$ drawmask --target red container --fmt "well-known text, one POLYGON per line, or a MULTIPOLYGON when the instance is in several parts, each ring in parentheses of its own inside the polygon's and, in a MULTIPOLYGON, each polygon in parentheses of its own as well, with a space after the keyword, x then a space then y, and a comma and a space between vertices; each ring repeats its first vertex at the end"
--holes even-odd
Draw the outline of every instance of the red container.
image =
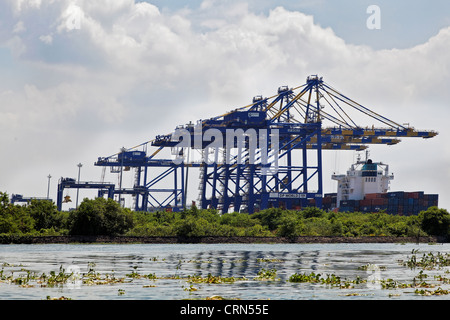
POLYGON ((372 199, 372 204, 373 206, 378 205, 387 205, 388 203, 388 199, 384 198, 375 198, 377 199, 372 199))

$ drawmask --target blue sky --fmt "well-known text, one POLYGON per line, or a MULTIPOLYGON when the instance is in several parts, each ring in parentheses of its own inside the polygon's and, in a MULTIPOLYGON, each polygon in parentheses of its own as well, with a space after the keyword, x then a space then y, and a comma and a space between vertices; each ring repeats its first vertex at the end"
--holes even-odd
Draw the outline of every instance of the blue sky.
MULTIPOLYGON (((336 34, 350 44, 367 45, 379 49, 407 48, 424 42, 432 36, 436 35, 440 29, 450 25, 450 2, 443 0, 426 1, 422 0, 398 0, 394 1, 386 0, 341 0, 337 1, 327 0, 316 0, 298 1, 284 0, 280 1, 262 0, 251 0, 246 2, 250 11, 256 13, 266 14, 276 6, 281 6, 289 10, 298 11, 314 16, 315 23, 325 28, 330 27, 336 34), (381 11, 381 30, 369 30, 366 26, 366 20, 370 15, 366 11, 370 5, 377 5, 381 11)), ((185 1, 157 0, 153 1, 146 1, 157 6, 163 11, 174 12, 186 7, 194 13, 202 4, 203 0, 185 1)), ((238 1, 220 1, 224 3, 235 3, 238 1)))
MULTIPOLYGON (((370 151, 374 160, 388 163, 396 176, 392 184, 392 190, 423 190, 427 193, 439 193, 442 207, 450 208, 450 201, 445 196, 450 189, 450 154, 448 122, 450 93, 448 89, 450 76, 450 2, 446 1, 340 1, 198 0, 194 1, 76 0, 7 0, 0 3, 0 143, 5 155, 0 160, 0 190, 30 196, 46 196, 48 174, 52 174, 51 197, 56 200, 56 186, 58 178, 77 176, 79 162, 83 163, 82 179, 95 181, 100 179, 102 169, 92 165, 98 157, 114 154, 122 147, 130 147, 172 131, 177 125, 220 114, 248 103, 256 95, 272 96, 283 85, 296 86, 304 83, 309 74, 319 74, 330 84, 358 102, 400 123, 409 123, 416 128, 439 131, 439 136, 429 140, 406 140, 395 146, 373 146, 370 151), (369 30, 365 24, 370 15, 366 11, 369 4, 380 7, 381 29, 369 30), (70 16, 79 24, 76 29, 69 22, 70 16)), ((325 192, 334 192, 335 184, 329 178, 334 171, 345 172, 355 158, 354 152, 325 154, 324 177, 325 192)), ((107 181, 117 181, 117 176, 106 176, 107 181)), ((132 176, 125 181, 132 183, 132 176)))

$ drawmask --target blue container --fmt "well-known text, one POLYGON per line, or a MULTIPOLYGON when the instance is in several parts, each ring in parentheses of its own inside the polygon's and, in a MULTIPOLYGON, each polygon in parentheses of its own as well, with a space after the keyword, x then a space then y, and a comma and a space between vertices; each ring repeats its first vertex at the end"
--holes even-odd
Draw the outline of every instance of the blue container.
POLYGON ((142 160, 145 158, 146 154, 144 151, 127 151, 118 154, 118 160, 120 161, 124 160, 125 161, 135 161, 142 160))
POLYGON ((224 122, 232 126, 240 126, 261 125, 265 123, 266 113, 262 111, 236 111, 231 113, 224 116, 224 122))
POLYGON ((398 206, 399 202, 399 199, 397 198, 389 198, 388 200, 388 204, 391 205, 398 206))
POLYGON ((389 198, 404 198, 405 196, 405 192, 403 191, 399 191, 395 192, 389 192, 388 195, 389 198))
POLYGON ((341 200, 340 203, 341 206, 354 207, 356 203, 356 201, 354 200, 341 200))

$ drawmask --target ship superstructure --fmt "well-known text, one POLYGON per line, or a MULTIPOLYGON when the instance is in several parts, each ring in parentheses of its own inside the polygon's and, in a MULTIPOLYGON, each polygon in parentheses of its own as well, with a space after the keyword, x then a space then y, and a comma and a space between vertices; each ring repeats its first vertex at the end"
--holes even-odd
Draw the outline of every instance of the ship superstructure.
POLYGON ((359 154, 356 163, 352 164, 346 174, 333 174, 332 179, 338 181, 337 194, 337 207, 339 207, 341 201, 352 200, 363 200, 366 194, 381 193, 386 193, 389 191, 390 181, 394 179, 394 175, 389 173, 389 166, 381 162, 374 162, 368 158, 368 152, 366 152, 366 159, 362 161, 359 154))
POLYGON ((389 166, 381 162, 375 162, 370 159, 367 149, 365 160, 361 160, 361 156, 359 154, 356 163, 352 164, 346 174, 333 174, 331 178, 338 182, 337 191, 336 193, 325 194, 323 200, 323 208, 327 210, 338 210, 342 212, 352 212, 356 211, 368 213, 384 211, 389 214, 408 215, 416 215, 432 206, 438 206, 438 194, 426 194, 422 191, 407 192, 405 191, 390 191, 390 183, 394 179, 394 175, 389 172, 389 166))

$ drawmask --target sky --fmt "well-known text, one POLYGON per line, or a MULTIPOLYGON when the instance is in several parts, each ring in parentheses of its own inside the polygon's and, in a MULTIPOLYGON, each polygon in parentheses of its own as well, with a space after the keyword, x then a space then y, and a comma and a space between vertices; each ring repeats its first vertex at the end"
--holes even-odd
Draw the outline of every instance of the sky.
MULTIPOLYGON (((336 1, 210 0, 180 1, 94 0, 1 0, 0 5, 0 120, 0 192, 45 198, 50 183, 49 197, 56 200, 57 182, 60 177, 77 177, 81 163, 80 176, 83 181, 100 181, 103 169, 93 165, 97 158, 115 154, 123 147, 128 148, 173 131, 177 125, 212 117, 248 103, 257 95, 272 96, 281 85, 293 87, 303 84, 309 75, 316 74, 348 97, 398 123, 406 123, 417 129, 438 131, 439 135, 433 139, 409 138, 394 146, 370 146, 371 159, 388 163, 395 177, 390 190, 420 191, 439 195, 439 206, 450 210, 450 132, 448 128, 450 92, 450 2, 442 0, 425 1, 349 0, 336 1), (376 5, 377 12, 368 9, 376 5)), ((330 179, 333 172, 344 173, 356 158, 354 151, 324 151, 324 192, 336 192, 336 183, 330 179)), ((116 182, 118 178, 108 175, 104 180, 116 182)), ((69 193, 74 200, 76 190, 69 193)), ((80 190, 81 197, 90 196, 80 190)))

